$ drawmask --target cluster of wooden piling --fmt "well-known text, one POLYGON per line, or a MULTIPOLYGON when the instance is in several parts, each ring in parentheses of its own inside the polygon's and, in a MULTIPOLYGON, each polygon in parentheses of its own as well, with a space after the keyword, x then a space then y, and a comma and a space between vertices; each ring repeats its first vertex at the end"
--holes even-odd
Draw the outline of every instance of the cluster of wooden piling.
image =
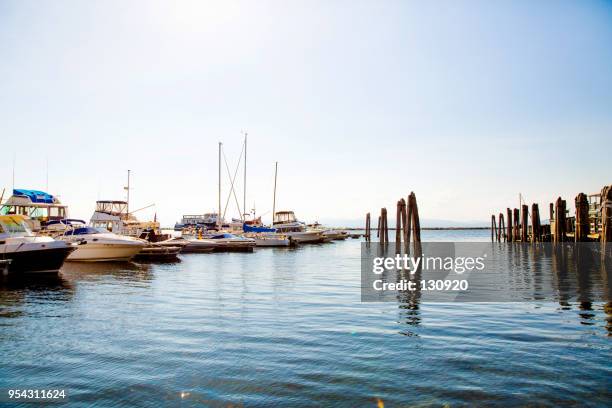
MULTIPOLYGON (((395 239, 396 244, 401 244, 403 240, 404 244, 409 246, 411 239, 410 234, 412 233, 412 242, 421 243, 420 226, 420 222, 417 202, 415 193, 411 191, 406 200, 403 198, 397 201, 396 210, 396 216, 395 239)), ((378 221, 377 236, 381 244, 387 244, 389 241, 388 221, 386 208, 381 208, 380 214, 378 221)), ((365 227, 365 238, 367 242, 371 242, 371 215, 367 212, 365 227)))
POLYGON ((542 242, 546 241, 559 242, 570 241, 581 242, 598 240, 604 243, 612 242, 612 185, 604 187, 601 191, 599 202, 599 210, 602 216, 596 215, 594 221, 592 214, 589 214, 589 202, 586 194, 580 192, 575 198, 575 217, 566 217, 567 207, 567 202, 559 196, 554 203, 549 203, 549 225, 541 225, 539 208, 537 203, 532 203, 530 215, 528 205, 522 204, 520 209, 516 208, 506 210, 506 219, 501 211, 498 216, 494 214, 491 217, 491 240, 499 242, 542 242), (529 223, 529 215, 531 219, 531 227, 529 223))

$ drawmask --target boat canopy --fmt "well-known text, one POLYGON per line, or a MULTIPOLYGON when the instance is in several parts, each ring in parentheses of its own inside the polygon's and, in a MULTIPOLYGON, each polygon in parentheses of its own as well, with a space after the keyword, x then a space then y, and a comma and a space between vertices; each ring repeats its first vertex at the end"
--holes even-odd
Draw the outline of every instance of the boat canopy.
POLYGON ((106 213, 112 215, 127 215, 127 201, 107 200, 102 201, 96 201, 96 212, 106 213))
POLYGON ((243 231, 246 232, 275 232, 278 231, 274 228, 261 227, 253 226, 250 225, 245 223, 244 225, 243 223, 243 231))
POLYGON ((274 224, 279 223, 287 223, 296 222, 297 220, 293 211, 280 211, 275 213, 273 222, 274 224))
POLYGON ((20 197, 24 197, 28 199, 33 203, 53 204, 58 202, 54 196, 45 192, 37 190, 19 189, 13 189, 13 196, 20 197))
POLYGON ((95 234, 99 234, 108 231, 101 231, 100 229, 86 226, 85 227, 73 228, 75 229, 68 230, 63 234, 66 235, 80 235, 95 234))

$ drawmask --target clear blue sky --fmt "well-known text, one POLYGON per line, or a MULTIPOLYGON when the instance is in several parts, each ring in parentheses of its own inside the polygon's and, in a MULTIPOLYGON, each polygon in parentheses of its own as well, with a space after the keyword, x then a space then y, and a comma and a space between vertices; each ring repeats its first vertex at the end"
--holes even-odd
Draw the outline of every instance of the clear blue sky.
MULTIPOLYGON (((301 219, 328 222, 356 219, 383 206, 393 207, 397 199, 414 189, 418 196, 422 218, 464 221, 485 220, 494 211, 517 204, 518 193, 545 206, 559 194, 571 201, 579 191, 592 192, 612 182, 612 2, 598 1, 276 1, 214 2, 192 1, 0 1, 0 132, 4 159, 0 162, 0 186, 11 187, 12 159, 16 157, 16 187, 45 189, 48 158, 49 190, 70 205, 72 216, 89 218, 97 198, 123 199, 126 169, 133 169, 133 208, 155 203, 158 216, 165 225, 172 225, 182 214, 212 211, 217 203, 217 141, 224 141, 229 161, 236 162, 244 129, 249 132, 248 206, 255 202, 259 213, 271 212, 274 161, 280 161, 278 207, 294 209, 301 219)), ((139 216, 152 217, 151 210, 139 216)))

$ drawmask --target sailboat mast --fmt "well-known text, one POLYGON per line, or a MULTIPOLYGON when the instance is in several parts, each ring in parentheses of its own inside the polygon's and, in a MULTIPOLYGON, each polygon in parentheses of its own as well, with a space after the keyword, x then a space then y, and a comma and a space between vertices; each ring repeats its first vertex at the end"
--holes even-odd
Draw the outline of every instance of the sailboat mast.
POLYGON ((218 205, 217 224, 220 228, 221 224, 221 162, 222 148, 222 144, 223 143, 219 142, 218 151, 218 205))
POLYGON ((243 199, 243 208, 244 216, 242 217, 243 221, 246 221, 246 190, 247 168, 247 139, 248 133, 245 132, 244 137, 244 166, 243 199))
POLYGON ((272 221, 272 226, 274 225, 275 213, 276 196, 277 178, 278 162, 275 162, 275 172, 274 185, 273 202, 272 221))

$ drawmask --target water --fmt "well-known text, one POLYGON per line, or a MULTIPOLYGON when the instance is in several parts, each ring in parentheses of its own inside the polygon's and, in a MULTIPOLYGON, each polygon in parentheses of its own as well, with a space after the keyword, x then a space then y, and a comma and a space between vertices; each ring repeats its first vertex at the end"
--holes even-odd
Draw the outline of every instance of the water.
MULTIPOLYGON (((386 406, 497 405, 549 405, 610 406, 612 384, 611 353, 612 311, 603 304, 561 304, 552 302, 418 304, 360 303, 360 244, 357 239, 325 245, 307 246, 294 250, 262 249, 252 254, 189 254, 176 264, 68 264, 57 280, 5 282, 0 289, 0 388, 66 388, 73 406, 272 406, 376 406, 380 399, 386 406)), ((488 231, 462 232, 424 232, 424 238, 432 240, 487 240, 488 231)))

